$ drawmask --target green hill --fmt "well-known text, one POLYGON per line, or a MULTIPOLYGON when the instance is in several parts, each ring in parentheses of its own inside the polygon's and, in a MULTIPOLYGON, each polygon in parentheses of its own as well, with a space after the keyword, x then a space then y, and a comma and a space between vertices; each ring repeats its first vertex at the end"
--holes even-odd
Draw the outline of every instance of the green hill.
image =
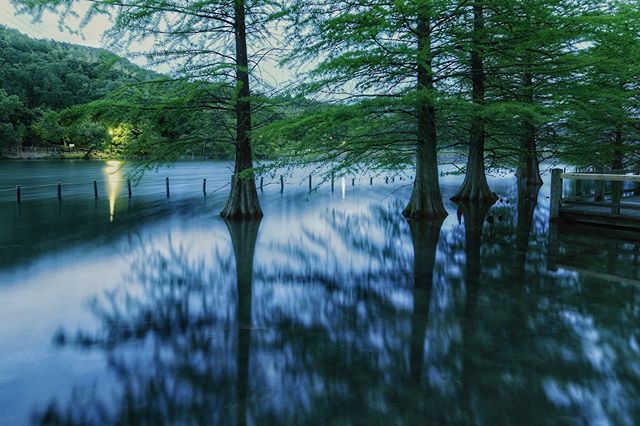
MULTIPOLYGON (((75 138, 68 130, 57 127, 55 113, 71 107, 102 99, 122 86, 159 77, 156 73, 144 69, 106 50, 47 40, 33 39, 15 30, 0 25, 0 146, 23 145, 36 146, 60 144, 64 141, 71 141, 75 138)), ((99 138, 105 129, 88 128, 85 122, 77 131, 86 136, 88 132, 99 138)))
POLYGON ((124 84, 151 78, 158 75, 141 68, 106 50, 46 40, 33 39, 15 30, 0 25, 0 87, 9 95, 17 95, 28 109, 43 108, 58 110, 100 99, 124 84))

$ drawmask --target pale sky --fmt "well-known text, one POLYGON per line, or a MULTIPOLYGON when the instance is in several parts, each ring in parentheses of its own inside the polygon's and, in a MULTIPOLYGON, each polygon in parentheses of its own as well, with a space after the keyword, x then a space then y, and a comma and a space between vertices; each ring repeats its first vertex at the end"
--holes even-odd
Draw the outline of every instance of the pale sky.
POLYGON ((57 16, 50 14, 45 15, 41 22, 33 22, 32 16, 24 15, 17 15, 13 6, 9 0, 0 0, 0 24, 16 29, 34 38, 49 39, 97 47, 104 47, 101 41, 102 35, 108 24, 106 20, 101 21, 98 19, 94 20, 91 25, 83 30, 83 37, 78 35, 71 34, 67 31, 62 31, 59 29, 57 16))

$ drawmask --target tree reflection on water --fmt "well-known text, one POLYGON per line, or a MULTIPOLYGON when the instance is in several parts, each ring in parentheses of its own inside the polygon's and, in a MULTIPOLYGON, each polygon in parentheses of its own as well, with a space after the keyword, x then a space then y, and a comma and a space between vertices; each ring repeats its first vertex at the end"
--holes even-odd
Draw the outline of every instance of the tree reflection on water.
POLYGON ((461 204, 458 210, 460 223, 408 222, 396 214, 398 206, 374 207, 363 215, 327 210, 320 215, 322 224, 257 244, 260 222, 228 222, 229 245, 213 250, 210 256, 195 257, 174 241, 159 246, 156 241, 135 244, 132 272, 125 285, 95 302, 94 311, 100 323, 98 331, 61 332, 58 342, 104 352, 116 380, 116 392, 75 390, 84 396, 65 405, 55 401, 33 415, 38 424, 292 424, 339 423, 476 424, 581 422, 631 424, 640 417, 640 362, 637 324, 640 316, 639 290, 631 286, 591 285, 576 274, 546 271, 546 223, 536 211, 537 189, 518 188, 517 203, 491 205, 461 204))

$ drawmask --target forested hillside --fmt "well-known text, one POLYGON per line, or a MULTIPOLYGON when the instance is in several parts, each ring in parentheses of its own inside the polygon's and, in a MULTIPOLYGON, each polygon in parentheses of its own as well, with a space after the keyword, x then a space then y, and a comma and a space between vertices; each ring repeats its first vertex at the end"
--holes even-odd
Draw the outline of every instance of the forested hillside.
POLYGON ((9 96, 14 95, 18 96, 26 108, 31 109, 37 108, 58 110, 99 99, 125 84, 150 78, 155 74, 138 67, 110 52, 104 50, 46 40, 34 40, 14 30, 0 26, 0 86, 9 96))
POLYGON ((106 138, 104 126, 90 125, 86 123, 75 123, 74 129, 67 129, 67 135, 63 135, 65 128, 54 129, 57 120, 56 113, 73 106, 84 104, 101 99, 125 85, 158 77, 158 75, 143 69, 108 51, 47 40, 36 40, 9 28, 0 25, 0 145, 25 145, 30 146, 57 145, 82 136, 73 133, 82 133, 100 138, 106 138))
MULTIPOLYGON (((159 161, 171 160, 184 155, 197 155, 212 158, 231 158, 233 150, 233 139, 228 131, 234 126, 229 114, 234 108, 226 105, 234 96, 227 87, 214 81, 192 81, 188 79, 174 79, 142 68, 106 50, 46 40, 35 40, 15 30, 0 25, 0 147, 20 146, 27 147, 74 147, 88 153, 103 152, 111 158, 148 158, 159 161)), ((293 106, 290 99, 265 99, 258 99, 255 117, 258 123, 272 121, 282 116, 282 111, 293 106)), ((257 147, 257 156, 263 157, 272 155, 276 148, 265 142, 257 147)))

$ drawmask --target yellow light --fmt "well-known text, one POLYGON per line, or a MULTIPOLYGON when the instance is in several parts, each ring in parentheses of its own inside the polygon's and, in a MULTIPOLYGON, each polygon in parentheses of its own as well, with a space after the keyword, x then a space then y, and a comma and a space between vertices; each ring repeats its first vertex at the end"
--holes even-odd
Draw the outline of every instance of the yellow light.
POLYGON ((116 200, 123 177, 121 164, 119 161, 112 160, 107 161, 106 166, 103 170, 106 176, 108 189, 109 209, 110 221, 113 222, 115 213, 115 206, 116 200))

